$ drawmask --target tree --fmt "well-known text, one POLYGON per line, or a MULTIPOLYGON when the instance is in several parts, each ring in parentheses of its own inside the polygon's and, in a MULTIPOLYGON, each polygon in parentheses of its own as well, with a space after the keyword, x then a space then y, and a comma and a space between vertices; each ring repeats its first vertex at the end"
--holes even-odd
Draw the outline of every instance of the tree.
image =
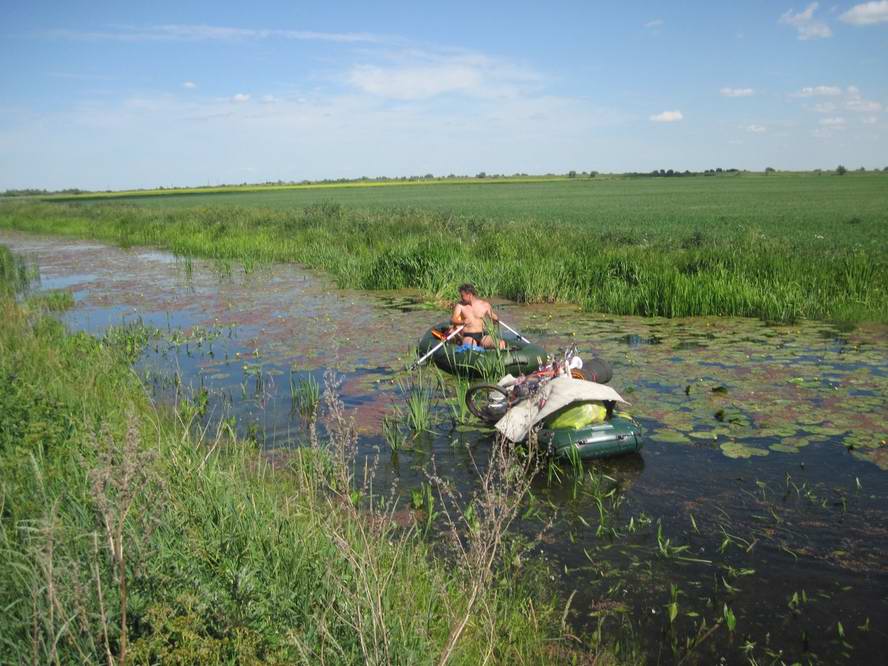
POLYGON ((836 170, 836 174, 840 176, 846 175, 847 171, 847 170, 843 165, 839 165, 836 170))
POLYGON ((476 177, 480 179, 486 178, 486 172, 482 172, 484 171, 480 172, 479 172, 476 177))
MULTIPOLYGON (((589 177, 592 178, 596 177, 598 174, 598 172, 593 170, 589 172, 589 177)), ((888 167, 887 166, 885 170, 888 171, 888 167)))
POLYGON ((568 173, 568 177, 571 178, 576 178, 577 174, 578 173, 574 170, 570 170, 568 173))
POLYGON ((771 167, 766 167, 765 169, 765 173, 768 174, 775 173, 775 169, 771 167))

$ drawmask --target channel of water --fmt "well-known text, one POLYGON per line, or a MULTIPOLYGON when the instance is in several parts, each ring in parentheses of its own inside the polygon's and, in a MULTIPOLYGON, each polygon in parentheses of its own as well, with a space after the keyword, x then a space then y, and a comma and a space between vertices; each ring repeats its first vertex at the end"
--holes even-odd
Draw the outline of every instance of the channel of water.
MULTIPOLYGON (((576 341, 582 353, 601 355, 614 365, 613 386, 632 403, 631 412, 645 428, 642 454, 586 465, 582 484, 569 469, 559 481, 540 477, 533 486, 535 508, 517 528, 530 536, 555 514, 557 518, 533 553, 550 564, 551 583, 566 601, 573 593, 569 617, 576 630, 631 631, 650 657, 668 663, 684 653, 670 647, 731 611, 737 619, 733 635, 721 626, 684 663, 711 663, 713 657, 765 660, 879 663, 888 640, 888 424, 888 335, 881 325, 844 331, 824 322, 776 326, 749 319, 702 318, 675 320, 589 314, 567 306, 533 306, 496 302, 502 318, 551 351, 576 341), (669 620, 668 603, 678 601, 678 616, 669 620)), ((161 331, 135 366, 158 402, 205 393, 208 419, 230 418, 241 434, 255 435, 273 460, 285 462, 289 451, 305 439, 305 428, 291 406, 291 385, 311 377, 321 383, 330 368, 341 378, 341 394, 360 428, 360 456, 377 460, 376 487, 394 487, 406 498, 426 480, 431 464, 463 493, 471 494, 491 438, 490 430, 453 422, 447 405, 437 397, 434 428, 394 456, 382 435, 382 420, 404 401, 398 386, 390 381, 410 359, 411 347, 425 329, 447 316, 410 292, 372 293, 340 290, 327 278, 294 265, 266 265, 249 273, 234 264, 178 258, 166 252, 3 232, 0 241, 39 267, 38 289, 66 289, 77 302, 62 318, 71 329, 101 335, 110 326, 138 320, 161 331)))

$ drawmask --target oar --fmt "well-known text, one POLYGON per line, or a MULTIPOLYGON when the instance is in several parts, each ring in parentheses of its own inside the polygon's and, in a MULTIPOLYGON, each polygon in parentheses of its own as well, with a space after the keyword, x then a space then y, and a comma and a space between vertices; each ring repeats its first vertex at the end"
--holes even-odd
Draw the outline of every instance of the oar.
POLYGON ((409 365, 408 371, 412 370, 423 363, 427 359, 430 357, 439 349, 462 330, 466 325, 462 325, 458 327, 449 335, 437 345, 410 366, 409 365))
POLYGON ((514 334, 527 344, 531 344, 531 342, 517 331, 501 320, 499 320, 499 323, 508 330, 514 334))

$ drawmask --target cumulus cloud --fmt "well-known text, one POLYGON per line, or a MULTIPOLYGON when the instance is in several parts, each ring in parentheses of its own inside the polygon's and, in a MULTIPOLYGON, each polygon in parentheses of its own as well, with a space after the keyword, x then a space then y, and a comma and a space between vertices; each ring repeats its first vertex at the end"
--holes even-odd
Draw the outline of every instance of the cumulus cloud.
POLYGON ((186 81, 182 83, 182 87, 186 89, 194 89, 198 86, 195 82, 191 81, 186 81))
POLYGON ((650 29, 655 29, 661 27, 664 23, 664 19, 656 18, 645 23, 643 27, 650 29))
POLYGON ((748 97, 754 95, 754 90, 751 88, 738 88, 724 87, 720 89, 720 95, 727 97, 748 97))
POLYGON ((845 126, 846 122, 845 118, 841 117, 829 117, 827 118, 823 118, 818 122, 822 126, 836 129, 837 128, 841 128, 845 126))
POLYGON ((834 86, 818 85, 820 86, 806 87, 802 88, 798 94, 798 95, 803 97, 822 96, 838 96, 842 94, 842 87, 834 86))
POLYGON ((816 1, 808 5, 803 11, 799 12, 789 10, 782 14, 778 22, 781 24, 788 25, 796 29, 798 40, 808 40, 831 37, 832 32, 829 26, 825 23, 814 18, 814 15, 819 5, 816 1))
POLYGON ((767 132, 767 128, 764 126, 755 124, 745 126, 745 131, 758 134, 767 132))
POLYGON ((874 116, 868 116, 870 117, 866 117, 862 120, 864 124, 876 124, 878 121, 878 117, 874 116))
POLYGON ((849 10, 840 15, 840 20, 851 25, 862 26, 872 25, 885 22, 888 22, 888 0, 880 0, 859 4, 854 6, 849 10))
POLYGON ((238 93, 232 96, 231 101, 237 103, 244 103, 250 100, 250 94, 242 93, 238 93))
POLYGON ((649 116, 651 121, 661 123, 671 123, 680 121, 684 118, 682 112, 678 110, 674 110, 670 111, 664 111, 658 114, 649 116))

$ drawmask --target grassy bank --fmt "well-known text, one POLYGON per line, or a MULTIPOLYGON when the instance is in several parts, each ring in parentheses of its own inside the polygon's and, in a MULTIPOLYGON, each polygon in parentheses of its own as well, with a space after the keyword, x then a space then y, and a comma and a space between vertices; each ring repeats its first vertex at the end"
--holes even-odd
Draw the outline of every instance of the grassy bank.
POLYGON ((0 205, 0 227, 105 240, 119 244, 159 246, 180 254, 243 262, 248 268, 259 261, 294 261, 329 272, 341 287, 367 289, 418 288, 431 295, 452 297, 456 284, 474 281, 483 293, 529 302, 570 302, 591 310, 620 314, 676 316, 712 315, 749 316, 788 322, 799 318, 888 321, 888 257, 883 220, 855 218, 810 232, 804 220, 787 220, 777 234, 768 227, 720 225, 715 231, 676 223, 660 225, 653 234, 643 227, 605 228, 540 220, 518 222, 496 221, 481 217, 459 217, 419 209, 357 210, 330 203, 285 211, 225 206, 170 209, 116 205, 8 204, 0 205))
POLYGON ((313 442, 284 466, 272 468, 256 449, 221 432, 203 440, 176 417, 155 410, 113 339, 99 340, 83 334, 70 334, 40 306, 18 303, 12 293, 21 273, 4 248, 0 250, 0 454, 0 663, 442 663, 541 663, 573 655, 560 640, 561 612, 551 600, 531 595, 503 554, 508 538, 491 550, 469 536, 457 554, 463 566, 452 567, 434 555, 408 519, 395 528, 396 506, 356 498, 348 453, 355 434, 334 396, 327 401, 329 441, 313 442))

